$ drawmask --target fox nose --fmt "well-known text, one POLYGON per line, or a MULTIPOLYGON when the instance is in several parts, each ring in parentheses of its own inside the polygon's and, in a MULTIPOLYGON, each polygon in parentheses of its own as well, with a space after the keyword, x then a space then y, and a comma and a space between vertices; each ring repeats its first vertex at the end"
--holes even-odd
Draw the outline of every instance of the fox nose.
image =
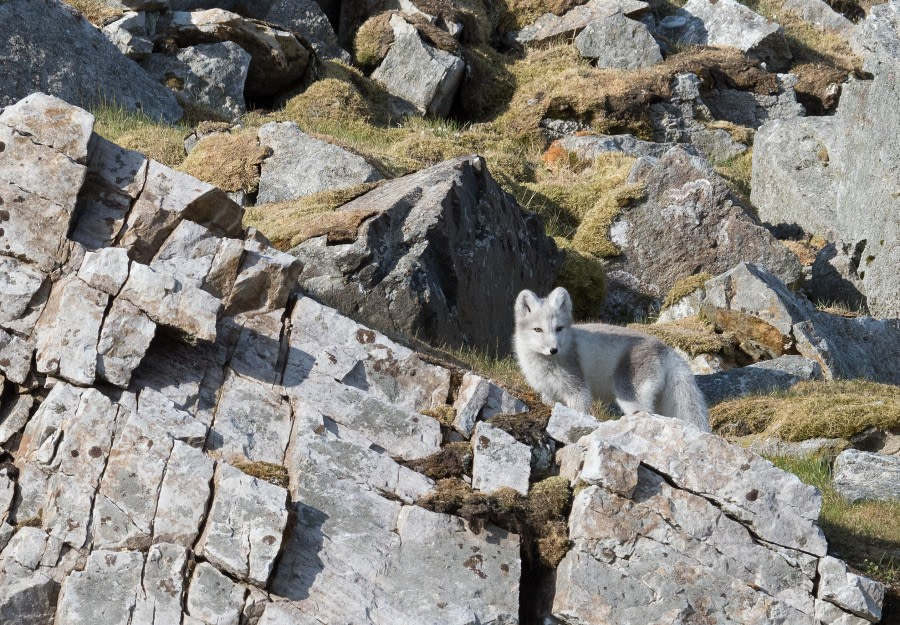
POLYGON ((549 351, 551 355, 553 355, 557 354, 558 350, 558 348, 554 348, 550 348, 550 350, 549 351))

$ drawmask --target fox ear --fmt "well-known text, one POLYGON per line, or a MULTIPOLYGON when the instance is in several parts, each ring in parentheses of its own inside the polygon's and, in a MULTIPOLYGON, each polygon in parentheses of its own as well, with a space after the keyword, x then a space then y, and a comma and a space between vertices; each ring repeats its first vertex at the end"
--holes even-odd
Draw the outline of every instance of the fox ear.
POLYGON ((558 310, 567 314, 571 315, 572 308, 572 304, 570 296, 566 289, 562 287, 558 287, 552 291, 548 297, 548 299, 553 307, 558 310))
POLYGON ((529 290, 522 290, 517 297, 514 308, 516 316, 519 317, 529 314, 538 308, 540 298, 535 293, 529 290))

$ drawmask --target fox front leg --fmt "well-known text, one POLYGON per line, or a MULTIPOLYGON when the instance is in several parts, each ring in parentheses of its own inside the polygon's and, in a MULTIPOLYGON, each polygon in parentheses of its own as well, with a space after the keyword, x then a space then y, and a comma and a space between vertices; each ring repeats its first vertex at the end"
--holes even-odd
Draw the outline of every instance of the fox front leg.
POLYGON ((590 391, 586 387, 577 390, 572 396, 568 397, 565 403, 571 409, 587 414, 591 414, 592 398, 590 391))

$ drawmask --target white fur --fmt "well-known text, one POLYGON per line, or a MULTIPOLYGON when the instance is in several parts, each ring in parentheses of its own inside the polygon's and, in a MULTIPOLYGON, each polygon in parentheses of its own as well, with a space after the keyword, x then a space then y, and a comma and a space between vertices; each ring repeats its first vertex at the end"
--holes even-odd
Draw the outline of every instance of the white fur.
POLYGON ((543 299, 528 290, 520 292, 515 305, 515 350, 519 365, 528 382, 548 404, 559 402, 582 412, 589 412, 593 399, 617 404, 625 414, 643 411, 684 419, 705 431, 710 430, 705 402, 687 363, 671 349, 653 337, 625 328, 603 324, 572 324, 571 299, 566 290, 560 287, 543 299))

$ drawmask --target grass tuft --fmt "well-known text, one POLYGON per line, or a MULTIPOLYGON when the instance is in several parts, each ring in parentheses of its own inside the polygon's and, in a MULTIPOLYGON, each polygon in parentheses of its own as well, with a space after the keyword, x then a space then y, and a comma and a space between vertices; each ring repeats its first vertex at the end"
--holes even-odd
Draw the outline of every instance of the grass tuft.
POLYGON ((662 308, 664 310, 679 302, 683 298, 704 286, 705 282, 713 277, 711 274, 703 272, 682 278, 676 281, 664 300, 662 308))
POLYGON ((889 429, 900 427, 900 387, 861 380, 803 382, 782 393, 741 398, 722 403, 710 409, 710 424, 719 433, 728 436, 758 435, 763 438, 777 438, 788 441, 801 441, 817 437, 848 439, 854 435, 870 427, 889 429))
POLYGON ((92 111, 95 118, 94 131, 99 135, 120 146, 141 152, 146 156, 172 168, 176 168, 185 160, 184 139, 191 130, 185 125, 170 125, 158 122, 143 114, 129 111, 123 107, 112 105, 103 105, 92 111))
POLYGON ((287 468, 283 466, 266 462, 245 460, 247 461, 236 461, 233 466, 246 474, 263 480, 280 487, 284 488, 288 488, 289 484, 289 476, 287 468))
POLYGON ((252 128, 231 133, 227 132, 213 134, 200 140, 179 168, 183 171, 228 192, 243 191, 247 193, 255 193, 258 189, 260 174, 260 165, 270 151, 259 143, 256 130, 252 128))

